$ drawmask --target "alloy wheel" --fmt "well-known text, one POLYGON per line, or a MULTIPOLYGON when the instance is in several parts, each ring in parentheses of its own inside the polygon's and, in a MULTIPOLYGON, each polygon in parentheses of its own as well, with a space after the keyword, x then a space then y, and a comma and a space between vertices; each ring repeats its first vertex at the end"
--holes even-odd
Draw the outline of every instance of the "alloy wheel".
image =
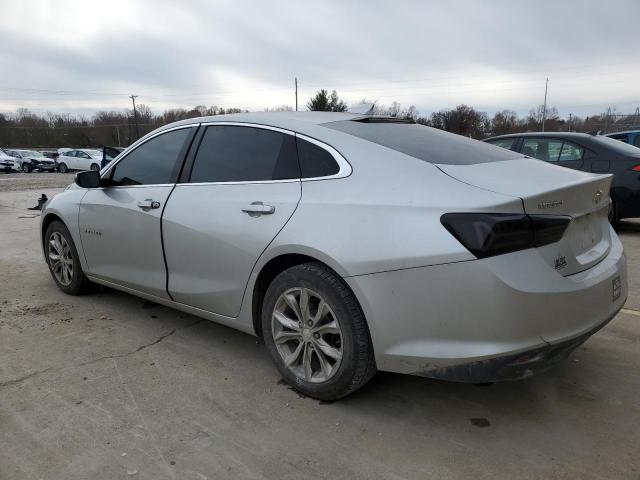
POLYGON ((48 255, 49 257, 51 269, 57 281, 64 286, 69 286, 73 279, 73 258, 71 249, 69 244, 62 234, 54 231, 51 235, 49 239, 48 255))
POLYGON ((275 303, 271 321, 272 333, 276 349, 285 365, 299 379, 312 383, 321 383, 327 381, 338 371, 343 355, 343 345, 341 329, 333 310, 321 295, 307 288, 293 288, 282 293, 275 303))

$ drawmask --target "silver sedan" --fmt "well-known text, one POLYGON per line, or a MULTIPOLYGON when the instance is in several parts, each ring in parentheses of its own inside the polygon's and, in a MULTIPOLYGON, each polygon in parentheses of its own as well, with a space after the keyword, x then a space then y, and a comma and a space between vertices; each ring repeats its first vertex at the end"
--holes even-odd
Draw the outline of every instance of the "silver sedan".
POLYGON ((285 112, 196 118, 162 127, 139 140, 103 170, 78 173, 75 183, 49 201, 42 212, 42 245, 53 279, 64 293, 79 294, 93 283, 105 285, 263 337, 280 374, 301 393, 320 399, 333 400, 355 391, 380 370, 474 383, 523 378, 552 366, 606 324, 624 304, 627 293, 626 261, 620 241, 607 221, 611 175, 597 175, 554 166, 504 149, 398 119, 326 112, 285 112))

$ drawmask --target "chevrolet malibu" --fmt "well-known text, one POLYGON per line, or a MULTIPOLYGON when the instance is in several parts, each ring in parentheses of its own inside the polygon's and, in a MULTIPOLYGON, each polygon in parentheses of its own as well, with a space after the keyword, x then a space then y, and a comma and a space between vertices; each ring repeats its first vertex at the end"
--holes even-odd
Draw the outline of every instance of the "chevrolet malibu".
POLYGON ((325 112, 286 112, 195 118, 163 127, 142 138, 102 170, 78 173, 75 183, 49 201, 43 209, 41 227, 43 251, 54 281, 65 294, 79 295, 92 281, 262 337, 280 374, 300 392, 319 399, 334 400, 357 390, 380 370, 472 383, 522 379, 556 364, 615 316, 627 297, 626 260, 621 243, 607 220, 611 176, 565 169, 504 149, 398 119, 325 112))

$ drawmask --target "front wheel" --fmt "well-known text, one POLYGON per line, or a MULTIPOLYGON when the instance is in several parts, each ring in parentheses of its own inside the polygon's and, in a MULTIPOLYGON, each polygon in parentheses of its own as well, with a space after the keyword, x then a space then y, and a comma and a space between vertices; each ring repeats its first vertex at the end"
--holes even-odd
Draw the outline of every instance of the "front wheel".
POLYGON ((343 280, 330 269, 320 263, 308 263, 289 268, 277 276, 268 288, 264 299, 262 313, 262 326, 265 343, 279 371, 288 383, 305 395, 322 400, 336 400, 349 394, 361 387, 375 374, 376 370, 372 344, 364 316, 355 296, 343 280))
POLYGON ((99 171, 100 169, 99 165, 95 163, 92 163, 90 167, 90 170, 95 171, 99 171))
POLYGON ((58 171, 61 173, 66 173, 68 172, 68 168, 65 163, 59 163, 58 166, 58 171))
POLYGON ((49 226, 45 234, 45 249, 47 262, 52 276, 55 282, 62 291, 71 295, 77 295, 81 293, 85 290, 89 283, 81 268, 77 251, 69 231, 63 223, 59 221, 53 221, 49 226))
POLYGON ((27 162, 23 163, 21 168, 24 173, 29 173, 32 171, 32 167, 30 163, 25 163, 27 162))

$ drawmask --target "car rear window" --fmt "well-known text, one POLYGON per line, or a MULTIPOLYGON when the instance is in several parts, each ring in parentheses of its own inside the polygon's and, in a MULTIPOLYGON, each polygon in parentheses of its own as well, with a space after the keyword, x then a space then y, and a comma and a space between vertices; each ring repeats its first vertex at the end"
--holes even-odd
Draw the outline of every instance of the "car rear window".
POLYGON ((465 165, 508 160, 521 157, 518 153, 447 132, 417 124, 392 122, 367 122, 348 120, 323 124, 323 126, 334 129, 400 152, 430 163, 439 164, 465 165))

